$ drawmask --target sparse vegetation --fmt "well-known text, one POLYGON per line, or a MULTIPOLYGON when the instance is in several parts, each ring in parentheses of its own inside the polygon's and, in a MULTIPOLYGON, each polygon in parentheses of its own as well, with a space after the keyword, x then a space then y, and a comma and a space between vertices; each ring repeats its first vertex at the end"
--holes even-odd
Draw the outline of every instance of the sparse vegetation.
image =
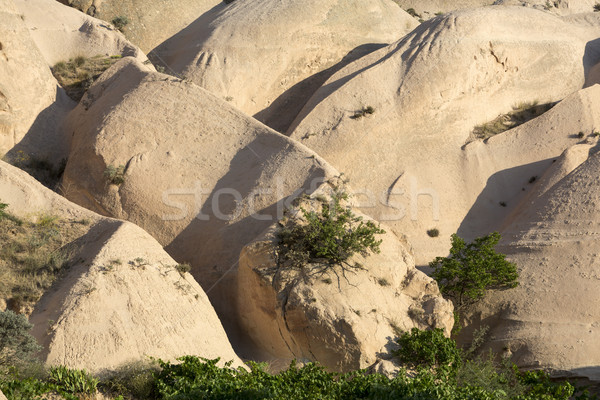
POLYGON ((595 3, 593 7, 594 12, 600 12, 600 3, 595 3))
POLYGON ((111 22, 116 29, 122 32, 123 32, 125 27, 130 23, 129 18, 126 16, 123 15, 113 18, 111 22))
POLYGON ((369 106, 366 107, 363 107, 362 109, 355 112, 351 117, 353 119, 359 119, 368 115, 374 114, 375 110, 373 107, 369 106))
POLYGON ((385 278, 379 278, 377 281, 377 283, 381 286, 389 286, 391 285, 387 279, 385 278))
POLYGON ((405 10, 408 14, 415 18, 420 19, 422 19, 422 16, 419 14, 418 14, 414 8, 409 8, 405 10))
POLYGON ((0 270, 0 298, 6 299, 9 309, 19 312, 23 309, 32 306, 39 298, 44 291, 49 288, 61 271, 67 267, 67 255, 60 249, 63 245, 77 236, 84 228, 59 219, 55 216, 47 214, 41 214, 37 216, 37 221, 33 222, 22 220, 10 214, 6 205, 2 204, 0 208, 0 270))
POLYGON ((186 263, 181 263, 183 264, 179 264, 175 267, 178 272, 182 275, 186 274, 184 273, 188 273, 191 271, 191 267, 190 264, 186 263))
POLYGON ((521 103, 513 107, 513 111, 503 115, 501 115, 492 121, 482 125, 476 126, 473 131, 474 137, 485 140, 495 135, 516 127, 543 114, 552 108, 556 103, 538 104, 536 101, 531 103, 521 103))
POLYGON ((437 228, 434 228, 427 231, 428 236, 433 238, 438 237, 440 232, 439 231, 437 228))
POLYGON ((96 56, 91 58, 77 57, 68 61, 58 62, 52 69, 53 74, 60 84, 71 98, 76 101, 80 101, 84 94, 98 77, 106 70, 120 59, 122 56, 112 56, 108 57, 102 56, 96 56))
POLYGON ((506 256, 495 251, 495 247, 500 239, 500 234, 495 232, 486 236, 475 239, 472 243, 467 243, 456 234, 452 235, 452 246, 448 257, 438 257, 429 264, 433 270, 432 277, 437 281, 442 294, 451 298, 458 310, 465 305, 481 299, 488 289, 513 288, 518 285, 518 276, 516 265, 506 260, 506 256))
POLYGON ((104 171, 104 175, 107 179, 109 183, 119 186, 125 182, 125 166, 121 165, 117 167, 112 165, 108 165, 104 171))
POLYGON ((312 272, 319 274, 338 266, 344 271, 348 268, 362 268, 362 266, 348 263, 348 259, 357 253, 365 256, 370 252, 378 253, 381 240, 377 240, 376 235, 386 233, 372 221, 364 222, 361 217, 355 216, 351 209, 342 205, 342 201, 347 199, 347 194, 337 191, 332 194, 330 202, 325 199, 320 200, 320 211, 308 211, 300 207, 303 217, 303 221, 298 219, 290 220, 278 231, 279 246, 278 251, 280 265, 288 265, 294 268, 304 269, 308 264, 316 265, 316 271, 312 272))

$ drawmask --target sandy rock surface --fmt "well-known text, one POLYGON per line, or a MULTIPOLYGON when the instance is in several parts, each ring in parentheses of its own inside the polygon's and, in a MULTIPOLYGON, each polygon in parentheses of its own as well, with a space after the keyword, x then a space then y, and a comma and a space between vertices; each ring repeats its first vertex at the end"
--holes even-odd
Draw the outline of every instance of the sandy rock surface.
POLYGON ((596 113, 587 98, 598 96, 594 88, 571 99, 568 103, 549 112, 553 120, 542 119, 532 121, 528 129, 533 129, 544 120, 546 131, 538 130, 535 143, 517 130, 511 135, 501 134, 484 143, 471 137, 474 126, 485 123, 523 103, 536 101, 541 104, 562 99, 584 86, 586 72, 598 62, 599 15, 590 14, 564 20, 551 14, 522 7, 485 7, 448 14, 427 22, 398 42, 350 64, 336 74, 313 96, 288 132, 291 136, 314 150, 348 176, 353 187, 364 193, 362 211, 380 221, 384 221, 397 233, 407 235, 415 249, 417 265, 422 265, 447 252, 450 233, 458 232, 469 238, 489 233, 515 203, 505 190, 508 185, 519 191, 531 176, 518 176, 546 168, 538 162, 558 156, 573 143, 574 136, 581 130, 588 134, 595 128, 596 113), (356 111, 372 107, 373 113, 360 118, 353 118, 356 111), (426 232, 434 227, 441 231, 439 238, 431 239, 426 232), (493 211, 478 221, 480 206, 493 211), (496 156, 497 147, 504 147, 503 158, 496 156), (574 120, 569 113, 573 110, 583 117, 574 120), (519 180, 497 179, 496 174, 519 180), (495 150, 480 154, 480 148, 495 150))
POLYGON ((15 0, 15 4, 22 15, 32 37, 48 64, 52 66, 59 62, 80 56, 89 57, 100 55, 109 56, 116 55, 136 57, 143 62, 146 58, 142 51, 127 40, 123 34, 105 22, 84 14, 72 8, 61 4, 54 0, 15 0))
POLYGON ((600 166, 600 160, 595 142, 577 146, 565 152, 539 182, 540 190, 523 203, 521 212, 503 232, 503 239, 498 249, 519 266, 520 286, 511 290, 490 293, 483 303, 472 309, 467 320, 472 324, 462 335, 462 340, 468 340, 472 330, 484 325, 490 326, 487 347, 511 357, 518 365, 529 368, 547 368, 596 380, 600 379, 600 372, 597 367, 600 354, 598 343, 599 328, 597 312, 600 308, 596 294, 599 290, 597 258, 598 212, 599 196, 597 171, 600 166))
POLYGON ((417 26, 418 22, 389 0, 377 0, 366 3, 355 0, 302 1, 238 0, 229 4, 216 7, 158 47, 155 51, 170 69, 205 88, 280 132, 284 132, 311 94, 333 73, 351 61, 386 44, 394 42, 417 26))
POLYGON ((118 17, 126 17, 129 22, 124 29, 128 39, 137 45, 145 52, 149 52, 155 47, 174 34, 183 29, 197 18, 214 7, 219 7, 222 1, 214 0, 184 0, 170 1, 148 0, 58 0, 62 3, 68 5, 96 18, 109 22, 118 17))

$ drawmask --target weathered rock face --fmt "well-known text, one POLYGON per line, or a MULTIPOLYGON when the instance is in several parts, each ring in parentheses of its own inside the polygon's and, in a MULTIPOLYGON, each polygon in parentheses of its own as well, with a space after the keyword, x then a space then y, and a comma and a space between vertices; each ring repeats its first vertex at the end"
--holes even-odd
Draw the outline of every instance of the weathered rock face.
POLYGON ((156 51, 170 68, 236 106, 280 132, 284 132, 313 92, 334 72, 349 62, 386 44, 396 41, 417 26, 418 22, 407 14, 390 0, 377 0, 366 3, 357 0, 327 1, 306 0, 301 3, 293 0, 274 1, 266 0, 242 0, 214 8, 185 29, 158 47, 156 51))
POLYGON ((107 215, 135 222, 155 237, 176 260, 193 264, 192 273, 207 291, 226 325, 236 325, 234 293, 239 250, 272 223, 283 210, 283 205, 289 196, 313 190, 326 178, 338 174, 326 162, 305 147, 257 122, 195 84, 150 71, 133 59, 124 59, 109 69, 94 85, 70 117, 70 132, 74 133, 72 149, 63 179, 63 186, 67 197, 79 204, 107 215), (111 183, 110 166, 117 171, 121 165, 122 185, 111 183))
POLYGON ((387 224, 398 234, 406 234, 415 251, 417 264, 425 265, 436 256, 446 255, 450 233, 458 232, 469 239, 484 235, 495 229, 518 201, 521 190, 531 176, 540 175, 547 166, 542 161, 559 155, 574 142, 578 131, 592 132, 596 110, 580 103, 597 95, 595 88, 576 96, 566 105, 550 110, 541 130, 539 123, 532 122, 486 142, 477 141, 468 145, 474 126, 490 121, 519 103, 534 102, 544 103, 561 99, 584 86, 586 71, 597 63, 600 15, 590 14, 563 19, 548 13, 521 7, 485 7, 452 13, 428 21, 400 41, 354 62, 337 73, 313 96, 289 131, 290 135, 313 149, 350 178, 353 187, 366 196, 361 211, 387 224), (356 110, 372 108, 374 112, 361 118, 353 118, 356 110), (530 141, 520 129, 536 130, 536 141, 530 141), (440 230, 440 237, 432 239, 425 233, 434 227, 440 230), (576 112, 582 119, 573 119, 568 112, 576 112), (489 212, 481 219, 483 209, 489 212))
POLYGON ((486 6, 497 5, 531 7, 540 10, 562 15, 578 13, 592 12, 596 0, 559 0, 548 2, 544 0, 475 0, 394 0, 399 6, 406 10, 412 8, 423 19, 433 18, 437 14, 450 12, 462 9, 486 6))
POLYGON ((541 190, 521 205, 522 211, 503 232, 503 238, 498 249, 518 265, 520 286, 507 292, 492 292, 469 313, 470 327, 463 334, 462 340, 468 340, 472 330, 482 325, 490 326, 488 347, 512 357, 513 361, 524 367, 548 368, 596 380, 600 379, 599 315, 600 305, 598 296, 600 269, 598 265, 599 244, 597 238, 600 233, 598 219, 600 200, 600 190, 597 173, 600 163, 596 142, 581 144, 565 153, 539 182, 541 190), (590 157, 570 173, 568 172, 588 153, 590 157))
MULTIPOLYGON (((348 265, 361 264, 363 269, 356 270, 349 267, 344 271, 340 265, 328 268, 321 272, 322 264, 307 264, 300 269, 278 259, 277 252, 279 223, 241 250, 238 280, 238 300, 242 325, 261 351, 260 357, 267 359, 301 359, 319 362, 331 370, 346 371, 367 367, 376 362, 379 356, 388 354, 396 335, 395 329, 407 331, 416 326, 422 329, 441 328, 449 334, 454 322, 452 303, 441 297, 436 282, 415 268, 412 256, 392 232, 377 237, 382 240, 380 254, 356 255, 348 260, 348 265)), ((320 212, 321 202, 313 199, 301 201, 292 211, 289 224, 301 222, 300 208, 320 212)))
POLYGON ((233 351, 225 333, 206 295, 190 274, 178 271, 176 263, 148 233, 130 223, 104 218, 72 203, 46 188, 22 171, 0 161, 0 202, 10 204, 10 212, 25 218, 33 214, 46 213, 67 221, 86 220, 88 225, 77 238, 62 249, 69 255, 71 267, 39 301, 31 317, 34 327, 33 334, 44 347, 42 355, 44 361, 51 365, 61 364, 74 368, 83 368, 95 372, 116 367, 123 362, 142 360, 149 356, 171 359, 188 354, 234 361, 238 366, 242 363, 233 351))
POLYGON ((32 39, 19 11, 12 0, 0 0, 0 154, 4 154, 23 138, 30 130, 34 124, 47 124, 46 131, 52 131, 51 116, 39 115, 55 102, 57 95, 57 84, 45 62, 42 55, 32 39))
POLYGON ((126 17, 129 21, 125 28, 127 38, 140 47, 144 52, 148 52, 165 40, 188 25, 208 10, 219 5, 222 1, 216 0, 180 0, 167 2, 154 0, 57 0, 61 3, 68 5, 94 17, 110 22, 115 18, 122 16, 126 17))
POLYGON ((42 354, 48 365, 64 365, 74 368, 84 368, 94 372, 115 368, 124 363, 141 360, 148 356, 171 359, 190 354, 211 358, 221 357, 224 361, 233 360, 236 366, 244 365, 232 349, 226 334, 205 293, 189 273, 180 272, 176 263, 149 234, 133 224, 104 220, 73 244, 78 250, 72 254, 77 262, 71 266, 67 275, 41 299, 30 319, 36 328, 33 333, 47 350, 42 354))
POLYGON ((58 62, 63 61, 80 56, 89 57, 100 55, 112 55, 133 56, 143 61, 147 58, 136 46, 131 43, 118 31, 105 22, 86 15, 72 8, 62 5, 54 0, 15 0, 15 4, 21 13, 35 43, 42 53, 48 65, 52 66, 58 62))

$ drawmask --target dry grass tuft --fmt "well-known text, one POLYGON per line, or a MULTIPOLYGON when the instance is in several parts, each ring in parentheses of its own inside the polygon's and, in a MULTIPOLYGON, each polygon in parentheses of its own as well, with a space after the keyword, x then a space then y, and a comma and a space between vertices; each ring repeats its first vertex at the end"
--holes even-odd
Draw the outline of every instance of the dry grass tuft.
POLYGON ((102 56, 97 56, 90 58, 80 56, 65 62, 58 62, 52 69, 53 74, 60 84, 71 98, 76 101, 80 101, 86 91, 103 72, 119 60, 122 56, 112 56, 108 57, 102 56))

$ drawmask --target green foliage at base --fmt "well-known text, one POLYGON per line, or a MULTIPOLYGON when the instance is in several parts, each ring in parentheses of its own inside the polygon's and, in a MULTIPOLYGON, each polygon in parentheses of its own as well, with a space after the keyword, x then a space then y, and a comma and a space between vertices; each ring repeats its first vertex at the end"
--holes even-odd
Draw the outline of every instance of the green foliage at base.
POLYGON ((452 235, 452 245, 449 257, 438 257, 429 264, 433 270, 432 277, 437 281, 442 294, 451 298, 458 309, 467 303, 476 301, 483 297, 487 290, 492 289, 516 287, 518 275, 516 265, 506 260, 506 256, 495 251, 495 247, 500 239, 500 233, 494 232, 487 236, 478 238, 468 244, 456 234, 452 235))
POLYGON ((393 353, 404 364, 414 368, 422 367, 427 368, 444 368, 450 371, 455 370, 461 365, 462 361, 461 353, 454 340, 445 336, 442 329, 426 330, 426 331, 413 328, 410 333, 406 332, 401 335, 396 341, 400 347, 393 353))
POLYGON ((67 393, 75 394, 79 393, 86 394, 92 394, 96 392, 98 380, 90 375, 84 370, 70 369, 63 366, 50 368, 48 381, 53 384, 58 388, 67 393))
POLYGON ((32 326, 24 316, 15 313, 12 311, 8 310, 0 313, 0 367, 5 368, 9 366, 25 363, 32 361, 41 348, 37 343, 35 339, 29 332, 32 326))

